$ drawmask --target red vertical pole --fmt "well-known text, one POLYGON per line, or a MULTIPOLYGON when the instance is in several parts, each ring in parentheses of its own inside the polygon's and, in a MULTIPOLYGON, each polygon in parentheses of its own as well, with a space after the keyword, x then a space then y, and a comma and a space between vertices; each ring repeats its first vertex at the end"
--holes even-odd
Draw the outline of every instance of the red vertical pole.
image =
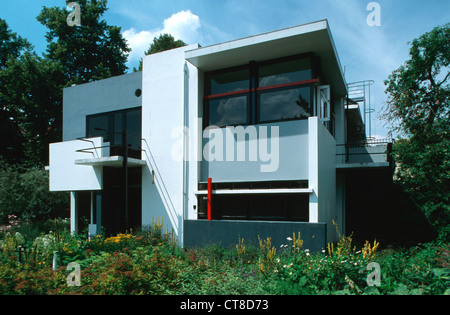
POLYGON ((210 178, 208 178, 208 183, 207 187, 208 191, 207 209, 207 213, 208 221, 211 221, 212 219, 212 209, 211 205, 212 201, 212 179, 210 178))

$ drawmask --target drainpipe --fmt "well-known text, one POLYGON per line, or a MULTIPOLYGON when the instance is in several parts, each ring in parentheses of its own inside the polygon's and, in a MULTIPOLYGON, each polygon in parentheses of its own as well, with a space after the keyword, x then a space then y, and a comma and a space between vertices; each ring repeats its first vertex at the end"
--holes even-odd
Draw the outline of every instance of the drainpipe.
POLYGON ((188 89, 189 87, 188 81, 189 79, 188 66, 186 61, 184 64, 184 93, 183 116, 183 187, 182 196, 183 200, 182 221, 180 226, 182 231, 179 231, 179 238, 182 244, 184 241, 184 221, 186 217, 187 205, 187 173, 187 148, 188 144, 187 131, 188 97, 189 93, 188 89))

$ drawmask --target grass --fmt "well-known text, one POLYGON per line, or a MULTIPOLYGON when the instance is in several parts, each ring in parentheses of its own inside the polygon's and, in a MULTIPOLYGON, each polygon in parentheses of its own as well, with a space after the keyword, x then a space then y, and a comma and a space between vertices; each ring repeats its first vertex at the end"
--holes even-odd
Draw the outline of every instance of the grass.
POLYGON ((179 247, 173 234, 163 232, 161 222, 155 220, 153 225, 141 231, 109 237, 100 236, 89 240, 82 236, 71 236, 64 222, 58 222, 51 233, 42 226, 38 235, 35 228, 28 227, 0 235, 0 294, 15 295, 90 295, 94 294, 117 295, 289 295, 347 294, 352 295, 372 294, 393 295, 407 294, 420 295, 438 295, 450 293, 450 246, 438 241, 405 249, 382 249, 382 243, 368 242, 357 248, 350 237, 340 236, 339 241, 320 253, 310 253, 302 248, 301 235, 287 236, 285 245, 280 248, 273 247, 270 239, 260 239, 259 245, 249 245, 241 238, 234 247, 229 249, 213 245, 198 249, 187 250, 179 247), (72 270, 67 270, 67 265, 74 262, 81 266, 80 286, 68 286, 67 280, 72 270), (368 286, 368 280, 376 270, 367 268, 372 261, 380 266, 379 286, 368 286), (53 251, 59 251, 59 268, 52 270, 53 251), (18 251, 19 247, 23 248, 20 259, 18 251))

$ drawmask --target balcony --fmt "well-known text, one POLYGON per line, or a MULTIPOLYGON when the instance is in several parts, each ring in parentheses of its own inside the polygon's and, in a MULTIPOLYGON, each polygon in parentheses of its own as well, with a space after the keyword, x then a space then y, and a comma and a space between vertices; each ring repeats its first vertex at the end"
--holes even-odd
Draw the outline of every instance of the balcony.
POLYGON ((120 168, 125 167, 141 167, 145 165, 145 161, 134 157, 128 157, 125 164, 124 157, 116 154, 115 147, 111 146, 109 142, 104 142, 102 137, 94 138, 81 138, 76 140, 50 144, 50 156, 49 165, 46 169, 50 172, 50 191, 96 191, 103 190, 103 167, 120 168))
POLYGON ((378 139, 366 139, 364 140, 356 141, 345 144, 337 144, 336 159, 337 169, 362 168, 391 167, 392 140, 378 139))

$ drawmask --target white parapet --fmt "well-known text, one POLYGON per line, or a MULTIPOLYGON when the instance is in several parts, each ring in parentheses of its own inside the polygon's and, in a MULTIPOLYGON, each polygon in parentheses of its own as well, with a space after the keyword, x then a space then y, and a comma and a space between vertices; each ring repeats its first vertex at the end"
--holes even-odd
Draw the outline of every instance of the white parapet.
POLYGON ((100 148, 104 146, 102 137, 83 140, 77 140, 58 143, 50 144, 50 157, 48 170, 50 175, 50 191, 93 191, 102 190, 103 185, 102 178, 102 166, 98 167, 89 165, 81 165, 76 163, 77 160, 81 160, 89 158, 102 158, 104 151, 100 148))

